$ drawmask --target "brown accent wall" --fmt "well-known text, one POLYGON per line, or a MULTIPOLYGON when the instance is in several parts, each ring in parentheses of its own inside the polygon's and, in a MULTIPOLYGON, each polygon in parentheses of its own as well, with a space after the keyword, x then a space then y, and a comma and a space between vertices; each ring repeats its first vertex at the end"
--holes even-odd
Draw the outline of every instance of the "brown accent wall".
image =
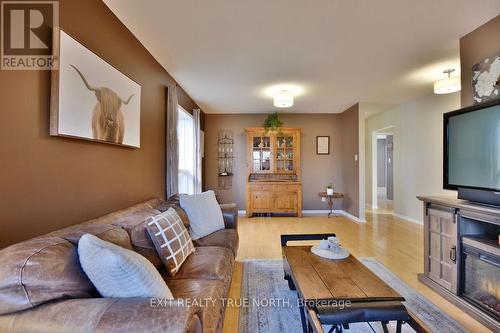
MULTIPOLYGON (((346 183, 342 169, 344 163, 343 150, 343 145, 352 146, 352 139, 357 141, 358 129, 357 116, 355 119, 350 115, 346 117, 340 114, 281 114, 280 118, 284 123, 285 127, 301 127, 301 165, 303 189, 303 210, 314 210, 327 209, 327 204, 321 201, 317 193, 323 190, 330 181, 336 185, 336 191, 352 193, 351 187, 356 185, 346 183), (316 139, 317 135, 330 135, 330 155, 316 155, 316 139), (356 129, 353 131, 344 131, 343 126, 356 129), (356 125, 348 123, 356 121, 356 125)), ((214 189, 223 202, 236 202, 240 210, 245 209, 245 192, 247 168, 246 163, 246 135, 244 128, 261 126, 266 116, 265 114, 208 114, 204 117, 206 122, 205 151, 205 162, 206 168, 205 189, 214 189), (231 190, 219 190, 217 172, 217 138, 218 132, 223 129, 233 131, 235 141, 234 150, 234 169, 233 186, 231 190)), ((345 201, 349 207, 359 200, 348 197, 345 201)), ((357 179, 358 174, 354 177, 355 169, 347 173, 350 177, 357 179)), ((336 209, 342 209, 341 204, 336 204, 336 209)))
POLYGON ((341 176, 344 184, 343 189, 345 197, 343 201, 343 209, 350 214, 359 217, 359 133, 359 104, 356 104, 340 114, 340 122, 342 142, 341 150, 342 160, 342 164, 341 168, 342 172, 341 176), (355 160, 355 155, 358 155, 358 161, 355 160))
POLYGON ((462 87, 461 92, 461 107, 469 106, 473 104, 472 81, 472 66, 489 56, 493 55, 500 52, 500 14, 485 24, 461 38, 460 39, 460 52, 461 74, 461 83, 462 87))
MULTIPOLYGON (((77 39, 84 45, 141 85, 141 149, 132 149, 91 142, 49 136, 49 107, 50 75, 49 71, 0 71, 0 249, 10 244, 125 207, 154 196, 164 197, 165 86, 176 83, 173 79, 115 16, 101 0, 60 0, 60 25, 62 29, 77 39)), ((198 106, 179 88, 179 101, 187 111, 198 106)))

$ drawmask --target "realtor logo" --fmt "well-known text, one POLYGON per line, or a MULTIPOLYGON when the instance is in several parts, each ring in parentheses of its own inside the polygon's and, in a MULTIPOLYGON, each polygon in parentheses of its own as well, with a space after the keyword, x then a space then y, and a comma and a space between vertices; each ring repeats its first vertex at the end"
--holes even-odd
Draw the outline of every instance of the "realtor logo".
POLYGON ((54 62, 54 57, 52 53, 52 33, 53 27, 58 27, 59 11, 59 5, 58 1, 1 1, 1 64, 0 68, 3 70, 48 70, 52 69, 54 62))

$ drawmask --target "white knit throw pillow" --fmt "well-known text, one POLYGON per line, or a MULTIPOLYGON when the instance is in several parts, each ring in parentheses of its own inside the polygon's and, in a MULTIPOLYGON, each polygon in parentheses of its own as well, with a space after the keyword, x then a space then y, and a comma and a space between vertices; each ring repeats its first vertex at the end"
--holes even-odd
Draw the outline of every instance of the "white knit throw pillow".
POLYGON ((192 240, 197 240, 217 231, 225 228, 223 216, 220 206, 217 201, 214 191, 210 190, 199 194, 188 195, 186 194, 179 194, 179 202, 181 207, 185 210, 190 222, 190 233, 192 240))
POLYGON ((80 263, 84 271, 90 280, 102 296, 108 298, 129 298, 133 297, 144 298, 162 298, 173 299, 173 295, 157 270, 148 260, 139 254, 106 241, 100 239, 90 234, 85 234, 80 239, 78 245, 78 251, 80 263))

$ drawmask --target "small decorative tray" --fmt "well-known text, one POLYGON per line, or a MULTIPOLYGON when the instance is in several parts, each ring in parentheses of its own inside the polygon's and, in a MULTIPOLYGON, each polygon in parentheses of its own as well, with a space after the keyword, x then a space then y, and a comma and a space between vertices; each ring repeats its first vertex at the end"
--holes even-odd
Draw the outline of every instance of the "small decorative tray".
POLYGON ((346 248, 340 247, 338 252, 334 252, 330 250, 326 250, 319 247, 321 246, 314 246, 311 248, 311 252, 316 255, 323 258, 330 259, 334 259, 338 260, 347 258, 350 254, 348 250, 346 248))

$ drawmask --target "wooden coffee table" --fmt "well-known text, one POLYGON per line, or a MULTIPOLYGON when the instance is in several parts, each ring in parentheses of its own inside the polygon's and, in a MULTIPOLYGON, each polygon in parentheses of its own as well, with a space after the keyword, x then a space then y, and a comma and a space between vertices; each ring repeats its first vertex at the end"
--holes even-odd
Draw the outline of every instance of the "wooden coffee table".
POLYGON ((325 301, 350 302, 353 309, 357 308, 362 313, 370 313, 368 321, 380 321, 385 331, 388 320, 397 320, 399 330, 403 321, 407 321, 417 332, 427 332, 422 323, 412 317, 408 319, 399 319, 408 315, 402 303, 405 299, 359 261, 352 255, 342 260, 331 260, 322 258, 311 253, 311 246, 288 246, 287 243, 291 241, 314 240, 324 239, 335 234, 316 234, 312 235, 282 235, 281 240, 285 277, 288 281, 290 288, 297 291, 299 297, 305 305, 301 307, 301 317, 304 332, 323 332, 322 324, 328 324, 328 318, 333 318, 329 314, 336 315, 336 308, 329 305, 324 307, 325 301), (380 312, 380 320, 372 318, 374 312, 380 312), (364 309, 375 309, 378 311, 369 311, 364 309))

